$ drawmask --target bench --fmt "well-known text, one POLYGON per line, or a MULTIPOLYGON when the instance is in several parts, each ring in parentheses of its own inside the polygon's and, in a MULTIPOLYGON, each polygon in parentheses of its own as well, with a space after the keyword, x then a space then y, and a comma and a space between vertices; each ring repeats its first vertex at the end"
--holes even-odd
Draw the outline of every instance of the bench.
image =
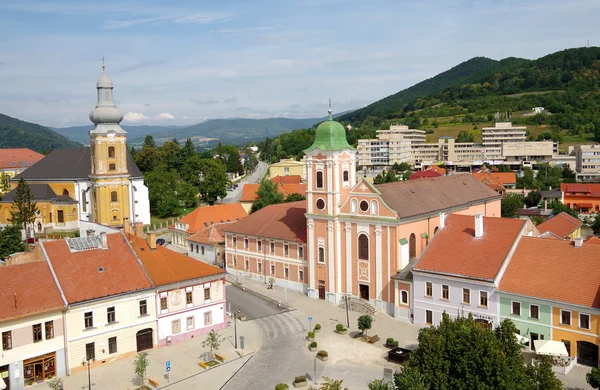
POLYGON ((150 384, 151 384, 156 388, 160 387, 159 386, 159 384, 156 380, 149 378, 148 380, 150 384))
POLYGON ((359 332, 357 333, 352 337, 356 339, 357 338, 361 338, 364 334, 364 332, 359 332))
POLYGON ((205 369, 209 368, 208 367, 208 365, 206 363, 202 362, 198 362, 198 365, 204 368, 205 369))
POLYGON ((379 336, 377 335, 376 335, 369 337, 367 336, 366 338, 369 343, 371 343, 371 344, 376 342, 380 340, 379 336))
POLYGON ((215 354, 215 358, 221 362, 222 364, 225 360, 225 357, 221 355, 217 354, 215 354))

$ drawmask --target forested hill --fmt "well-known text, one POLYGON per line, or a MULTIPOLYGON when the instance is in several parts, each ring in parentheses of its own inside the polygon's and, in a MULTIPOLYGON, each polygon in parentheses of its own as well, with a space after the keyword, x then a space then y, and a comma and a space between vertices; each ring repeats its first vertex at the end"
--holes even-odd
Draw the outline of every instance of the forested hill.
POLYGON ((0 148, 28 148, 41 153, 54 149, 79 147, 81 144, 70 140, 47 128, 36 124, 23 121, 1 114, 0 115, 0 148))

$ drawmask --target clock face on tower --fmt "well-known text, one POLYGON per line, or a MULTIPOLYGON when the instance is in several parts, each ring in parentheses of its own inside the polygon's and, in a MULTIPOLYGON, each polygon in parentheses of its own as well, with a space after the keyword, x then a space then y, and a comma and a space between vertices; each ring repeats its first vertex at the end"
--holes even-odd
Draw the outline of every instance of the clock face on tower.
POLYGON ((316 206, 318 210, 323 210, 325 207, 325 201, 323 199, 319 198, 316 202, 316 206))

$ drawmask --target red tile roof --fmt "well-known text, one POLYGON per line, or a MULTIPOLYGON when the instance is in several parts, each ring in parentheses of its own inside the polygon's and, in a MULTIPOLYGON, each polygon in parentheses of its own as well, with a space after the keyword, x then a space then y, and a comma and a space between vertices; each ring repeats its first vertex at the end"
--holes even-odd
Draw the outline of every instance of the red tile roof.
POLYGON ((487 280, 494 280, 512 246, 519 236, 527 220, 484 217, 484 230, 482 238, 475 238, 474 233, 475 216, 452 214, 446 219, 444 228, 439 230, 435 237, 426 249, 414 268, 416 270, 487 280))
POLYGON ((531 237, 523 237, 520 242, 504 274, 499 286, 501 291, 599 309, 600 305, 600 253, 597 246, 584 243, 581 248, 575 248, 573 242, 562 240, 548 240, 531 237))
POLYGON ((221 243, 225 241, 223 230, 224 227, 229 224, 216 224, 208 227, 194 234, 187 238, 187 240, 200 243, 211 245, 215 245, 221 243))
POLYGON ((447 171, 446 169, 441 167, 437 165, 432 165, 427 169, 433 171, 440 174, 441 175, 445 175, 447 171))
MULTIPOLYGON (((230 204, 221 204, 210 206, 199 207, 179 220, 179 222, 190 225, 186 232, 192 234, 193 234, 213 224, 229 222, 234 222, 243 219, 248 215, 240 203, 234 203, 230 204)), ((174 228, 172 224, 170 228, 174 228)))
POLYGON ((306 201, 293 202, 271 205, 257 211, 240 221, 224 227, 222 231, 268 238, 280 239, 289 241, 306 242, 306 234, 307 224, 305 215, 306 211, 306 201))
POLYGON ((259 184, 251 183, 247 183, 243 185, 242 194, 239 201, 242 202, 253 202, 258 199, 258 195, 257 193, 260 185, 259 184))
POLYGON ((432 170, 423 170, 425 171, 420 171, 413 173, 409 176, 409 180, 413 180, 426 178, 430 178, 442 176, 439 172, 432 170))
POLYGON ((279 175, 270 179, 273 183, 282 184, 299 184, 302 182, 301 177, 300 175, 280 176, 279 175))
POLYGON ((600 184, 595 184, 573 183, 561 183, 560 188, 563 193, 575 193, 580 196, 584 196, 585 195, 579 195, 583 193, 587 196, 596 197, 600 196, 600 184))
POLYGON ((487 184, 496 184, 504 187, 507 185, 516 185, 516 173, 512 172, 491 172, 486 170, 473 173, 473 176, 478 179, 478 180, 487 184))
POLYGON ((32 263, 13 265, 0 267, 0 278, 1 282, 0 295, 0 321, 32 315, 38 313, 48 312, 58 310, 65 306, 52 275, 49 267, 46 261, 37 261, 32 263))
POLYGON ((92 249, 75 252, 70 251, 67 240, 46 241, 42 243, 56 274, 61 287, 69 303, 75 303, 98 298, 147 289, 153 287, 130 248, 122 233, 107 234, 107 249, 92 249), (103 269, 102 273, 99 268, 103 269))
POLYGON ((156 286, 160 286, 180 282, 201 278, 209 276, 221 277, 225 277, 225 271, 220 268, 210 265, 187 256, 158 245, 155 250, 151 250, 147 243, 147 241, 136 236, 130 236, 130 242, 136 254, 141 261, 149 276, 156 286))
POLYGON ((583 225, 583 222, 576 218, 565 212, 562 212, 550 218, 546 221, 538 225, 537 227, 540 233, 551 232, 557 236, 564 239, 568 237, 572 233, 583 225))
POLYGON ((585 244, 598 245, 600 245, 600 239, 594 236, 593 236, 585 240, 585 244))
POLYGON ((31 150, 27 148, 15 148, 11 149, 0 149, 0 169, 25 169, 30 166, 34 164, 45 157, 44 155, 31 150))

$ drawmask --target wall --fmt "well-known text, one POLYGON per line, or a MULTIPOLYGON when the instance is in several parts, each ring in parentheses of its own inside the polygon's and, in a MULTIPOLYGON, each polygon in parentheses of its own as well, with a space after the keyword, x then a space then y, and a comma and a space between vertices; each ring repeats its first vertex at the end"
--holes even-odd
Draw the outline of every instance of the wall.
POLYGON ((551 339, 551 306, 539 300, 532 300, 528 298, 498 293, 500 305, 499 309, 500 321, 506 318, 510 318, 520 331, 520 335, 529 338, 531 332, 544 336, 544 339, 551 339), (530 318, 530 304, 538 305, 539 309, 539 319, 530 318), (512 301, 516 301, 521 303, 521 315, 519 316, 512 314, 512 301))
POLYGON ((600 346, 600 313, 596 310, 591 309, 585 310, 581 310, 582 313, 590 315, 590 329, 586 330, 579 327, 579 312, 578 308, 565 305, 563 306, 552 306, 552 339, 557 341, 570 340, 570 356, 577 357, 577 341, 586 341, 600 346), (571 326, 561 324, 561 309, 571 311, 571 326))
POLYGON ((130 190, 132 194, 133 201, 131 209, 130 221, 137 222, 141 222, 145 225, 149 225, 151 223, 150 214, 149 193, 148 189, 144 184, 143 178, 138 179, 131 179, 130 190))
POLYGON ((216 248, 213 246, 205 244, 193 242, 188 240, 186 249, 189 256, 197 260, 199 260, 212 265, 216 265, 216 248), (202 248, 204 248, 204 256, 202 253, 202 248))

